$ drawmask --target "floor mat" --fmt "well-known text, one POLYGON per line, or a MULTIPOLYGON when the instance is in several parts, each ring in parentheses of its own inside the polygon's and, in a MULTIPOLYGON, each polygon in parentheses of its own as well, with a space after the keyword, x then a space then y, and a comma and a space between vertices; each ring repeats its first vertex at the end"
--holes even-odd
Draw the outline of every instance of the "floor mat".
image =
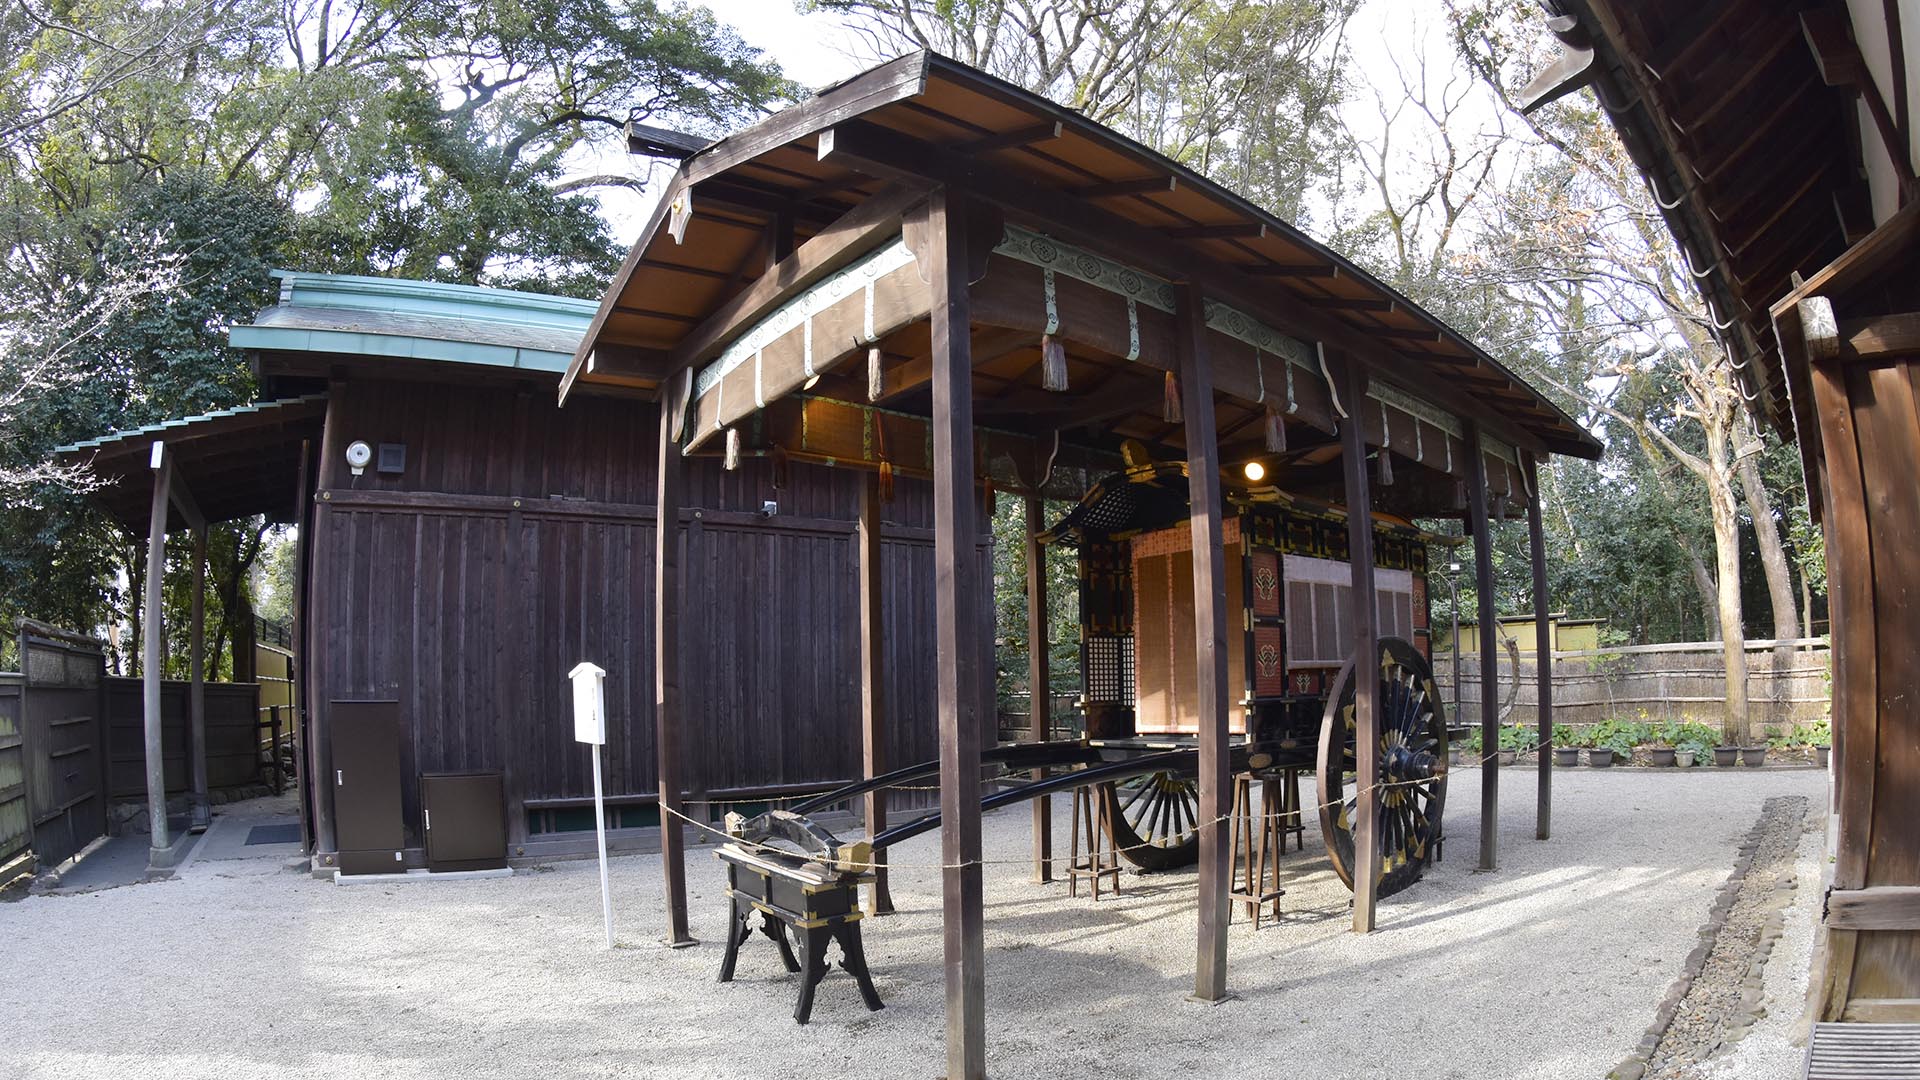
POLYGON ((246 841, 247 846, 290 843, 299 843, 301 839, 301 827, 298 822, 283 824, 258 825, 251 828, 246 841))

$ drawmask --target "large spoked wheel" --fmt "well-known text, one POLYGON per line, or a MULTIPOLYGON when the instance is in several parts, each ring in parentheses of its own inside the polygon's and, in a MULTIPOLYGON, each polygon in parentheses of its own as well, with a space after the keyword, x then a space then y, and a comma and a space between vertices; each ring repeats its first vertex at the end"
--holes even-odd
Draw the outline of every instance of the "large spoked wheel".
POLYGON ((1145 871, 1163 871, 1193 865, 1198 859, 1198 801, 1196 780, 1170 772, 1158 772, 1100 785, 1100 796, 1108 811, 1110 837, 1116 849, 1129 861, 1145 871))
POLYGON ((1355 700, 1356 676, 1377 674, 1379 681, 1379 742, 1373 749, 1380 787, 1378 803, 1379 877, 1376 896, 1388 896, 1418 881, 1433 858, 1434 844, 1440 833, 1446 788, 1447 753, 1445 716, 1428 664, 1413 645, 1399 638, 1383 638, 1379 644, 1377 669, 1357 673, 1351 660, 1341 671, 1329 696, 1319 744, 1317 785, 1321 822, 1329 856, 1339 877, 1351 888, 1355 878, 1358 791, 1355 700))

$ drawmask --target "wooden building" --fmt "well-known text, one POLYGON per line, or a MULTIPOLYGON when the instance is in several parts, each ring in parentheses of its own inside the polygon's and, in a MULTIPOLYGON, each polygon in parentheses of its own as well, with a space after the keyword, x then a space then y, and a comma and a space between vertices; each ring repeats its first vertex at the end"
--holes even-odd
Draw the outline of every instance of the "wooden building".
POLYGON ((1920 1022, 1920 710, 1920 669, 1913 662, 1920 636, 1911 608, 1920 580, 1920 492, 1914 479, 1920 446, 1920 136, 1914 116, 1920 101, 1920 23, 1907 3, 1720 0, 1682 6, 1643 0, 1548 0, 1563 58, 1528 89, 1536 104, 1591 85, 1644 173, 1687 257, 1755 417, 1800 446, 1812 507, 1825 533, 1833 634, 1833 752, 1837 830, 1814 991, 1819 1019, 1920 1022))
MULTIPOLYGON (((302 703, 303 786, 315 872, 330 872, 339 851, 330 716, 338 702, 398 701, 403 866, 422 863, 421 774, 480 770, 503 773, 510 854, 530 858, 592 850, 589 758, 573 740, 565 672, 583 659, 607 669, 609 813, 616 847, 650 844, 655 834, 651 600, 657 437, 653 412, 612 397, 557 408, 556 383, 595 310, 592 302, 492 289, 366 277, 283 273, 279 301, 230 337, 256 359, 264 403, 114 435, 68 449, 114 482, 97 499, 110 515, 138 534, 259 513, 300 525, 302 583, 291 650, 302 703), (171 512, 150 517, 157 459, 168 463, 171 512), (357 468, 348 457, 351 444, 366 443, 370 460, 357 468)), ((845 781, 861 771, 856 644, 837 629, 854 619, 861 478, 842 470, 757 460, 728 473, 716 459, 689 468, 681 512, 689 577, 687 675, 710 690, 687 698, 688 720, 708 735, 687 745, 688 798, 703 816, 845 781)), ((906 760, 933 755, 932 641, 924 595, 909 587, 931 573, 931 489, 924 481, 902 478, 876 524, 888 588, 893 751, 906 760)))
MULTIPOLYGON (((1258 463, 1285 492, 1369 512, 1347 513, 1347 654, 1365 674, 1381 646, 1372 514, 1465 518, 1476 537, 1484 622, 1493 619, 1488 519, 1516 511, 1530 517, 1540 632, 1547 630, 1535 467, 1547 453, 1598 456, 1596 440, 1492 357, 1357 267, 1246 200, 1072 111, 939 56, 919 52, 878 66, 737 134, 687 154, 599 307, 561 383, 566 407, 622 429, 645 425, 661 439, 654 495, 662 516, 678 515, 707 463, 824 463, 861 479, 863 523, 878 523, 889 484, 931 477, 933 559, 911 583, 885 580, 874 528, 860 547, 862 594, 842 640, 859 642, 860 731, 870 772, 883 769, 900 680, 881 627, 890 589, 931 597, 937 663, 909 688, 937 692, 948 1076, 968 1080, 986 1074, 979 763, 992 709, 985 687, 979 517, 989 496, 1085 493, 1066 465, 1115 473, 1129 441, 1182 466, 1188 578, 1192 619, 1181 623, 1193 661, 1178 713, 1198 737, 1198 880, 1195 997, 1212 1002, 1226 995, 1230 668, 1223 471, 1258 463)), ((698 678, 686 670, 703 616, 682 595, 698 574, 665 531, 658 533, 651 606, 662 810, 675 812, 692 703, 739 675, 698 678)), ((1354 929, 1372 929, 1380 863, 1378 761, 1359 755, 1356 842, 1354 929)), ((663 836, 669 941, 688 942, 681 823, 670 816, 663 836)), ((1380 742, 1379 682, 1359 677, 1353 710, 1360 746, 1380 742)), ((1481 866, 1495 868, 1498 768, 1482 771, 1481 866)), ((1538 835, 1546 836, 1548 761, 1541 762, 1538 835)), ((636 151, 660 154, 660 140, 632 131, 636 151)), ((789 647, 812 658, 826 643, 793 639, 789 647)), ((1030 625, 1040 627, 1044 595, 1029 595, 1030 625)))

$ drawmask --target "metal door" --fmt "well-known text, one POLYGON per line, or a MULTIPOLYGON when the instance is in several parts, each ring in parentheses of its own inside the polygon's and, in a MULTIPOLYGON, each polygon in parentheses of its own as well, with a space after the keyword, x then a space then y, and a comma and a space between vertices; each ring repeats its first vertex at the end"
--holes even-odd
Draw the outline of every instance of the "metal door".
POLYGON ((404 842, 401 779, 401 728, 398 701, 334 701, 330 703, 329 718, 334 776, 325 779, 331 780, 341 871, 348 874, 402 871, 404 842))

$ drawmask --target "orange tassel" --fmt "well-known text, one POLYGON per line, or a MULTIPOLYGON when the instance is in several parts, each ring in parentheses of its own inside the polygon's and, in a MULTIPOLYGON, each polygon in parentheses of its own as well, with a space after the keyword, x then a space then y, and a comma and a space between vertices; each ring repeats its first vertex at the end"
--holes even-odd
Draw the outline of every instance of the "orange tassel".
POLYGON ((1170 370, 1165 373, 1164 386, 1164 403, 1163 418, 1166 423, 1182 423, 1182 406, 1180 389, 1175 373, 1170 370))
POLYGON ((894 494, 894 470, 891 462, 883 460, 879 463, 878 474, 878 492, 881 502, 891 502, 894 494))

